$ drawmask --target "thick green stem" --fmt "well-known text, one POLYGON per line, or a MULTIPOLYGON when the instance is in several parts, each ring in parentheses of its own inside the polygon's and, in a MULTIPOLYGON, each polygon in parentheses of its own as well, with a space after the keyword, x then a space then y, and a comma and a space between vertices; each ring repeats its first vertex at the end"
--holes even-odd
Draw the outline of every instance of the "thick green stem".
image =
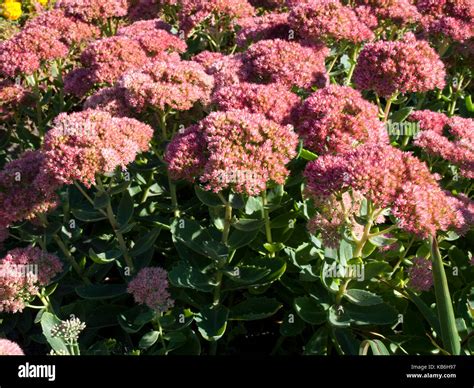
POLYGON ((168 180, 171 198, 172 206, 175 218, 179 218, 180 217, 179 204, 178 206, 177 193, 176 184, 173 182, 168 173, 168 180))
POLYGON ((60 237, 56 234, 52 236, 54 240, 74 269, 76 272, 86 284, 91 284, 90 280, 86 277, 85 277, 81 268, 78 264, 75 259, 71 254, 60 237))
MULTIPOLYGON (((226 245, 228 244, 228 239, 230 231, 232 218, 232 207, 229 201, 225 199, 221 193, 219 193, 219 197, 224 204, 225 208, 224 227, 222 235, 222 243, 226 245)), ((215 306, 219 305, 221 297, 221 289, 222 285, 223 273, 219 267, 216 273, 215 283, 216 283, 214 290, 213 297, 213 305, 215 306)), ((210 355, 216 355, 217 351, 217 340, 211 342, 210 347, 210 355)), ((226 260, 225 264, 227 264, 230 260, 233 255, 233 252, 230 252, 226 260)))
POLYGON ((38 130, 41 136, 44 132, 42 128, 42 115, 41 98, 41 94, 39 84, 39 78, 37 72, 34 72, 33 75, 34 80, 34 84, 33 88, 35 97, 36 119, 36 122, 38 130))
POLYGON ((444 347, 451 355, 458 355, 461 353, 460 340, 456 327, 455 318, 452 302, 450 295, 447 279, 441 255, 439 249, 436 237, 430 237, 431 252, 433 267, 433 273, 436 302, 441 331, 441 336, 444 347))
POLYGON ((336 296, 336 302, 335 300, 336 305, 339 305, 341 302, 344 295, 351 280, 350 278, 345 280, 344 281, 340 286, 338 292, 336 296))
POLYGON ((167 355, 168 353, 167 347, 164 339, 162 326, 160 320, 161 316, 159 316, 156 318, 156 322, 158 329, 160 341, 163 347, 164 351, 164 355, 167 355))
MULTIPOLYGON (((116 218, 112 208, 111 202, 107 200, 106 211, 107 217, 112 228, 113 229, 119 243, 120 249, 125 261, 131 272, 134 272, 134 267, 133 260, 129 253, 125 240, 122 233, 120 231, 120 226, 116 218)), ((101 180, 100 177, 97 177, 97 187, 102 193, 106 192, 101 180)))
POLYGON ((351 81, 357 62, 358 55, 360 51, 361 47, 358 45, 356 45, 352 54, 351 61, 351 66, 348 73, 345 83, 346 86, 350 85, 351 81))
POLYGON ((396 98, 398 94, 396 91, 393 95, 389 97, 386 103, 384 111, 384 122, 387 122, 389 116, 390 110, 392 103, 396 98))
MULTIPOLYGON (((264 219, 265 223, 265 230, 266 238, 268 243, 273 243, 269 213, 266 191, 264 190, 261 195, 262 199, 262 215, 264 219)), ((274 252, 270 253, 270 257, 274 257, 274 252)))

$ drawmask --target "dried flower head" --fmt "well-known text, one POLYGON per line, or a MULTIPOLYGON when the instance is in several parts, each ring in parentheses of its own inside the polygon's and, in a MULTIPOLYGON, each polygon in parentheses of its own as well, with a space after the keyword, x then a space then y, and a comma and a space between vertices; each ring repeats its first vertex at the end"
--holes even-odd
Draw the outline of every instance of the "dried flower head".
POLYGON ((408 285, 412 288, 417 291, 428 291, 432 287, 433 283, 433 279, 432 266, 431 261, 423 257, 416 257, 412 259, 413 264, 408 270, 409 281, 408 285))

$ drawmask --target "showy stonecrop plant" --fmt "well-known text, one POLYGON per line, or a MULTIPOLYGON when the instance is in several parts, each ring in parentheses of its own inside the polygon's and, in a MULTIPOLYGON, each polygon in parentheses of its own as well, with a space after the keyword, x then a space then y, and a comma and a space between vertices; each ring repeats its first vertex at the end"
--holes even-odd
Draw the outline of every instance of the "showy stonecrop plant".
POLYGON ((466 1, 373 1, 307 0, 303 1, 115 0, 57 0, 36 8, 8 6, 8 21, 0 20, 0 349, 0 354, 112 355, 235 354, 470 354, 474 353, 474 270, 473 245, 474 107, 472 101, 473 7, 466 1))

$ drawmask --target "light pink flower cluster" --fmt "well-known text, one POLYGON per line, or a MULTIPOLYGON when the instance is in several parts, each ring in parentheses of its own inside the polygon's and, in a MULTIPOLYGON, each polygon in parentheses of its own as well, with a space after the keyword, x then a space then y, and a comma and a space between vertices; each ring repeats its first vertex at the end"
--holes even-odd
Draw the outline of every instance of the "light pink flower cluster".
POLYGON ((27 303, 34 299, 40 288, 48 285, 55 276, 63 270, 63 266, 59 258, 40 249, 35 247, 28 247, 26 248, 19 248, 9 251, 5 257, 0 260, 0 312, 5 312, 14 313, 22 311, 27 303))
POLYGON ((460 174, 470 179, 474 179, 474 120, 455 116, 451 118, 443 114, 425 110, 413 112, 410 116, 410 119, 419 122, 422 130, 419 134, 414 143, 417 146, 421 147, 429 154, 439 156, 460 168, 460 174))
POLYGON ((125 89, 118 86, 99 89, 97 92, 87 98, 83 105, 83 110, 94 109, 104 111, 109 113, 113 116, 122 117, 132 117, 136 115, 134 113, 127 104, 125 98, 125 89))
POLYGON ((247 67, 244 62, 244 57, 242 53, 232 55, 222 56, 220 58, 216 56, 214 57, 209 54, 204 55, 200 57, 196 56, 195 58, 203 63, 206 68, 206 72, 214 77, 214 83, 216 89, 227 86, 237 85, 241 82, 249 81, 249 76, 247 67))
POLYGON ((431 261, 423 257, 417 257, 413 258, 413 264, 408 270, 409 281, 408 285, 412 288, 417 291, 428 291, 432 287, 433 283, 433 279, 432 266, 431 261))
POLYGON ((104 82, 112 84, 125 72, 131 69, 139 67, 146 63, 149 60, 147 54, 138 41, 127 36, 115 36, 111 37, 105 38, 96 41, 87 47, 81 55, 81 64, 93 74, 93 78, 96 83, 100 83, 104 82))
POLYGON ((366 45, 360 54, 354 73, 354 81, 358 89, 375 91, 380 96, 388 97, 397 91, 402 93, 415 92, 425 92, 437 88, 442 89, 445 85, 445 66, 434 49, 430 47, 429 42, 422 40, 417 40, 412 33, 407 33, 401 41, 380 41, 366 45))
POLYGON ((255 11, 251 4, 246 0, 184 0, 179 2, 180 8, 178 14, 180 29, 184 31, 187 34, 191 32, 194 28, 205 20, 213 26, 217 25, 219 21, 230 19, 236 19, 253 16, 255 11))
POLYGON ((288 39, 295 38, 290 33, 291 28, 288 23, 288 13, 268 13, 261 16, 252 17, 240 19, 238 23, 241 29, 237 33, 236 40, 237 46, 244 47, 250 43, 258 41, 278 38, 283 39, 288 39))
POLYGON ((437 181, 437 176, 432 175, 426 165, 410 153, 403 152, 391 146, 379 144, 366 144, 358 147, 352 151, 337 155, 326 155, 309 164, 305 172, 308 183, 307 190, 315 197, 322 199, 333 193, 351 189, 359 192, 370 201, 379 209, 391 208, 392 213, 398 220, 399 227, 420 237, 425 238, 431 235, 435 235, 438 230, 445 231, 449 229, 465 230, 471 220, 463 214, 462 208, 468 206, 462 204, 458 198, 453 197, 442 190, 437 181))
POLYGON ((224 111, 233 110, 244 110, 250 113, 260 113, 264 115, 269 119, 282 124, 289 124, 292 111, 300 101, 299 97, 290 91, 285 86, 277 84, 270 84, 266 85, 241 82, 242 83, 226 87, 220 88, 213 94, 212 99, 219 109, 224 111))
POLYGON ((359 92, 349 87, 335 85, 331 85, 313 93, 310 97, 306 99, 300 107, 294 111, 293 120, 295 127, 304 140, 305 147, 317 153, 322 154, 329 152, 337 153, 347 151, 362 143, 379 142, 388 143, 388 136, 384 126, 378 118, 378 107, 364 99, 359 92))
POLYGON ((349 7, 344 5, 338 0, 306 0, 291 9, 288 20, 290 26, 301 36, 314 41, 337 41, 344 40, 357 43, 373 39, 374 34, 364 23, 360 21, 355 12, 349 7))
POLYGON ((87 21, 103 21, 109 18, 127 16, 128 8, 127 0, 99 0, 101 1, 93 0, 59 0, 55 3, 55 7, 61 9, 68 15, 75 16, 87 21))
POLYGON ((111 85, 115 82, 127 71, 140 68, 151 60, 169 59, 167 54, 172 58, 179 58, 176 53, 186 51, 186 46, 185 42, 165 30, 159 28, 165 26, 158 21, 153 21, 137 22, 120 30, 119 35, 98 40, 89 45, 81 55, 80 59, 83 66, 72 71, 65 77, 65 92, 74 94, 79 97, 83 96, 94 84, 106 83, 111 85))
POLYGON ((140 270, 134 279, 128 284, 128 293, 132 294, 136 303, 146 305, 151 309, 157 312, 164 313, 174 306, 174 303, 168 290, 169 284, 167 271, 159 267, 147 267, 140 270))
POLYGON ((100 36, 100 31, 97 27, 74 16, 66 16, 62 10, 58 9, 53 9, 55 10, 46 11, 33 18, 28 20, 24 27, 25 29, 41 27, 47 28, 51 33, 58 33, 58 39, 67 45, 76 44, 89 39, 100 36))
POLYGON ((168 148, 165 156, 171 176, 175 179, 187 179, 191 181, 197 180, 204 184, 205 189, 217 192, 231 187, 235 192, 251 195, 257 195, 266 188, 267 182, 272 181, 282 185, 289 173, 285 166, 296 154, 298 139, 291 126, 282 126, 267 119, 263 115, 237 111, 215 112, 210 114, 197 125, 189 127, 172 140, 168 148))
POLYGON ((418 0, 416 5, 423 16, 421 23, 426 32, 433 34, 440 34, 445 35, 456 41, 464 42, 474 37, 474 3, 470 0, 418 0))
MULTIPOLYGON (((363 12, 368 12, 375 17, 376 23, 375 27, 380 19, 382 21, 390 20, 398 25, 405 25, 417 22, 421 16, 416 7, 413 0, 356 0, 356 5, 355 12, 360 16, 363 12)), ((361 21, 365 21, 363 17, 361 21)))
POLYGON ((6 164, 0 174, 0 222, 4 225, 8 225, 15 222, 34 218, 37 214, 46 212, 57 206, 57 199, 55 191, 58 187, 58 183, 45 169, 45 162, 44 155, 39 151, 27 151, 21 157, 6 164))
POLYGON ((23 73, 30 74, 39 69, 43 62, 55 59, 67 57, 68 51, 68 47, 59 40, 59 32, 38 25, 30 28, 25 28, 7 40, 0 42, 0 73, 7 77, 13 77, 23 73))
POLYGON ((22 86, 6 79, 5 81, 0 81, 0 119, 5 121, 11 118, 15 115, 16 109, 19 109, 20 105, 27 104, 30 99, 31 99, 32 95, 29 91, 22 86))
POLYGON ((200 102, 205 105, 209 102, 211 93, 214 85, 213 77, 208 75, 202 66, 195 62, 189 61, 173 60, 152 61, 147 64, 138 70, 127 73, 119 80, 118 85, 125 89, 125 99, 128 105, 141 111, 148 107, 164 111, 169 108, 182 111, 191 109, 195 103, 200 102))
POLYGON ((153 135, 153 129, 149 126, 134 119, 113 117, 109 113, 95 110, 89 110, 81 112, 68 114, 64 113, 59 115, 54 121, 55 126, 45 136, 44 151, 46 158, 46 167, 57 180, 63 183, 70 184, 76 179, 88 187, 95 182, 95 174, 101 174, 111 172, 119 166, 124 167, 135 160, 137 154, 148 150, 150 141, 153 135))
POLYGON ((299 87, 306 88, 313 86, 322 87, 326 85, 327 81, 327 77, 325 65, 325 59, 329 52, 328 48, 320 45, 316 45, 304 46, 297 42, 287 41, 280 39, 274 39, 272 40, 263 40, 251 45, 244 55, 243 60, 247 63, 249 73, 258 80, 267 83, 280 83, 289 87, 295 85, 299 87))
POLYGON ((126 36, 135 40, 140 44, 142 48, 146 51, 148 55, 152 55, 166 51, 170 51, 182 53, 186 51, 187 47, 186 43, 177 36, 170 33, 171 29, 170 25, 158 19, 152 19, 154 20, 139 21, 127 26, 123 27, 118 30, 117 35, 126 36))
POLYGON ((10 341, 6 339, 0 339, 0 356, 23 356, 24 354, 23 350, 20 347, 17 343, 10 341))

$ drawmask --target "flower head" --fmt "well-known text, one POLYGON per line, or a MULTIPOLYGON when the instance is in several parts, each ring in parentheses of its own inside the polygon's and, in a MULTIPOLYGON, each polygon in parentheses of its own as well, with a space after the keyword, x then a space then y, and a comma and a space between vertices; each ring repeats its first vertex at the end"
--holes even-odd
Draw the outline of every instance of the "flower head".
POLYGON ((401 41, 381 41, 365 45, 359 57, 354 73, 354 81, 358 89, 375 91, 380 96, 389 97, 397 91, 402 93, 415 92, 425 92, 437 88, 441 89, 444 87, 446 74, 444 65, 436 52, 427 41, 417 40, 412 33, 407 33, 401 41))
POLYGON ((55 3, 55 7, 63 10, 68 15, 79 17, 85 21, 103 21, 109 18, 116 17, 127 16, 128 8, 127 0, 103 0, 99 1, 93 0, 60 0, 55 3))
POLYGON ((428 291, 432 287, 433 283, 433 279, 432 266, 431 261, 425 258, 421 257, 414 257, 413 260, 413 264, 408 271, 409 281, 408 285, 412 288, 417 291, 428 291))
POLYGON ((168 290, 169 284, 167 271, 159 267, 147 267, 140 270, 134 279, 128 284, 128 293, 132 294, 136 303, 147 305, 149 308, 158 312, 165 312, 173 307, 174 303, 168 290))
POLYGON ((180 2, 180 9, 178 14, 178 18, 180 23, 180 27, 187 35, 194 28, 201 23, 206 20, 213 24, 217 24, 220 21, 227 19, 237 19, 252 16, 256 10, 245 0, 184 0, 180 2))
POLYGON ((25 248, 19 248, 9 251, 5 257, 0 260, 0 312, 8 312, 12 313, 21 312, 30 301, 35 298, 40 288, 47 286, 56 275, 62 271, 63 267, 61 261, 56 256, 43 251, 35 247, 29 247, 25 248))
POLYGON ((426 152, 431 155, 439 156, 453 164, 458 166, 460 170, 460 174, 470 179, 474 178, 474 119, 455 117, 449 117, 443 114, 424 110, 413 112, 410 116, 410 120, 418 121, 422 130, 417 137, 414 144, 420 147, 426 152))
POLYGON ((95 174, 101 174, 111 172, 119 166, 124 167, 133 161, 138 153, 148 150, 149 144, 153 134, 153 129, 149 126, 134 119, 122 117, 113 117, 107 112, 91 110, 68 114, 64 113, 59 115, 54 122, 55 126, 47 133, 44 144, 45 162, 47 170, 60 182, 70 184, 76 179, 88 187, 95 182, 95 174))
POLYGON ((251 75, 258 80, 269 83, 280 83, 289 87, 294 85, 304 88, 308 88, 314 85, 321 87, 325 86, 327 82, 327 76, 325 66, 325 59, 329 52, 325 46, 315 45, 304 46, 297 42, 278 39, 271 40, 262 40, 250 46, 248 50, 244 53, 244 60, 248 65, 248 70, 251 75))
POLYGON ((425 31, 431 34, 439 34, 447 36, 453 40, 463 42, 468 40, 474 36, 474 3, 469 0, 418 0, 416 6, 422 15, 421 24, 425 31))
POLYGON ((344 40, 357 43, 373 39, 374 34, 364 23, 360 21, 356 14, 350 7, 342 5, 339 0, 306 0, 291 9, 288 21, 290 26, 301 36, 314 41, 344 40))
POLYGON ((104 111, 109 113, 113 116, 122 117, 133 117, 134 113, 127 104, 125 98, 125 89, 117 86, 111 87, 101 89, 86 99, 83 105, 84 110, 92 109, 104 111))
POLYGON ((290 115, 295 106, 300 102, 300 98, 290 91, 285 86, 277 84, 271 84, 265 85, 242 82, 238 84, 226 87, 219 88, 213 95, 213 101, 219 109, 225 111, 238 109, 247 111, 250 113, 260 113, 264 115, 269 119, 279 123, 286 124, 290 123, 290 115))
POLYGON ((263 115, 234 110, 226 112, 214 112, 201 121, 197 126, 192 126, 186 129, 169 144, 165 157, 171 176, 176 179, 187 179, 193 181, 197 179, 204 184, 205 189, 217 192, 230 187, 236 192, 257 195, 266 188, 267 182, 272 181, 282 185, 289 173, 285 166, 296 155, 297 137, 290 126, 282 126, 265 118, 263 115), (202 152, 202 156, 198 156, 198 152, 202 152))
POLYGON ((20 347, 17 343, 2 338, 1 340, 0 338, 0 356, 23 356, 24 354, 23 350, 20 347))
POLYGON ((294 122, 297 130, 304 140, 305 147, 320 154, 331 152, 339 153, 349 150, 362 143, 373 142, 381 142, 388 143, 388 136, 384 126, 378 118, 378 107, 363 99, 359 92, 349 87, 335 85, 331 85, 315 92, 308 98, 293 112, 294 122))
POLYGON ((0 219, 2 223, 7 225, 11 223, 28 219, 32 219, 38 214, 44 213, 56 207, 57 203, 57 197, 54 191, 58 188, 59 184, 45 169, 45 158, 43 153, 39 151, 26 151, 21 157, 6 164, 0 174, 0 219))
POLYGON ((191 109, 196 102, 207 104, 209 101, 213 86, 213 78, 207 74, 202 66, 195 62, 176 60, 172 58, 171 60, 152 61, 147 64, 138 70, 127 73, 119 80, 118 85, 125 89, 125 99, 128 105, 141 111, 147 107, 151 107, 163 111, 167 108, 171 108, 177 110, 182 111, 191 109))
POLYGON ((236 42, 240 47, 244 47, 250 43, 258 41, 278 38, 283 39, 287 39, 291 38, 290 32, 291 28, 288 23, 288 13, 268 13, 263 15, 240 19, 238 23, 241 28, 237 33, 236 42))
POLYGON ((21 2, 13 1, 6 1, 2 6, 2 16, 3 16, 8 20, 13 20, 11 21, 17 20, 21 17, 22 13, 21 2))

